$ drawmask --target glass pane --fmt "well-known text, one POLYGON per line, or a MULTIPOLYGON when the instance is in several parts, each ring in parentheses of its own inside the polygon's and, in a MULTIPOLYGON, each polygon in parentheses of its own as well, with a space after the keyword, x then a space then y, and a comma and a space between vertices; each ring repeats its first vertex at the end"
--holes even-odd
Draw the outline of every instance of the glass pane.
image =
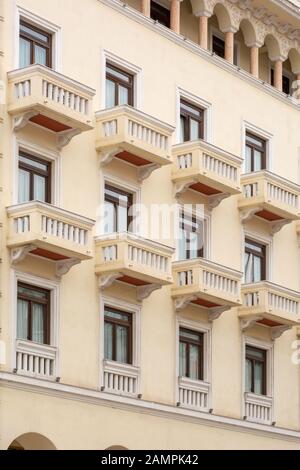
POLYGON ((20 38, 19 47, 19 64, 20 68, 30 65, 30 42, 22 38, 20 38))
POLYGON ((193 232, 191 233, 189 233, 188 247, 189 251, 189 255, 192 260, 192 258, 196 258, 198 257, 199 241, 199 237, 197 233, 193 232))
POLYGON ((120 85, 119 84, 118 91, 118 97, 119 103, 117 104, 121 105, 128 104, 129 102, 129 93, 128 89, 120 85))
POLYGON ((182 377, 186 377, 187 372, 186 367, 186 353, 187 347, 185 343, 181 342, 179 344, 179 376, 182 377))
POLYGON ((262 169, 262 153, 256 150, 254 150, 254 171, 258 171, 262 169))
POLYGON ((246 147, 245 164, 245 173, 247 173, 251 172, 251 148, 247 146, 246 147))
POLYGON ((252 267, 252 259, 253 255, 249 253, 245 253, 244 258, 244 267, 245 281, 246 283, 250 283, 253 282, 252 267))
POLYGON ((18 201, 19 203, 28 202, 30 197, 30 173, 22 169, 19 169, 18 194, 18 201))
POLYGON ((104 327, 104 359, 112 360, 113 358, 113 328, 112 324, 105 322, 104 327))
POLYGON ((190 355, 189 359, 190 371, 189 377, 192 379, 198 380, 199 378, 199 363, 200 359, 199 354, 199 347, 195 345, 191 344, 190 345, 189 349, 190 351, 190 355))
POLYGON ((246 137, 247 142, 256 146, 256 147, 260 147, 262 150, 264 147, 265 140, 264 142, 264 140, 257 137, 253 135, 247 134, 246 137))
POLYGON ((44 322, 45 322, 44 313, 44 307, 40 304, 32 303, 32 341, 34 341, 40 343, 44 343, 44 333, 46 326, 44 322))
POLYGON ((37 200, 45 202, 46 200, 46 178, 35 174, 34 177, 34 200, 37 200))
POLYGON ((199 109, 195 107, 190 105, 186 102, 181 101, 180 106, 181 111, 198 118, 200 118, 202 113, 202 109, 199 109))
POLYGON ((30 165, 31 167, 39 169, 46 172, 47 170, 48 172, 48 165, 49 164, 38 161, 32 159, 23 155, 19 155, 19 161, 25 163, 27 164, 25 165, 30 165))
POLYGON ((202 337, 201 333, 194 332, 190 330, 180 329, 180 337, 183 338, 190 339, 194 341, 200 342, 202 337))
POLYGON ((263 254, 264 250, 264 246, 253 242, 251 240, 247 239, 245 242, 245 247, 251 249, 253 251, 257 252, 259 254, 263 254))
POLYGON ((254 393, 259 394, 263 394, 263 364, 261 363, 257 363, 256 361, 254 368, 254 393))
POLYGON ((192 119, 190 119, 190 140, 196 140, 200 138, 199 127, 199 122, 192 119))
POLYGON ((257 257, 258 256, 253 256, 253 282, 257 282, 262 280, 261 277, 261 262, 262 262, 261 258, 257 257))
POLYGON ((114 318, 120 320, 126 321, 130 321, 130 314, 128 314, 112 310, 105 308, 105 316, 110 318, 114 318))
POLYGON ((28 337, 28 305, 29 305, 27 301, 20 299, 18 299, 17 304, 17 338, 20 339, 27 339, 28 337))
POLYGON ((34 62, 43 65, 47 65, 47 58, 46 49, 37 45, 35 45, 34 48, 34 62))
POLYGON ((246 359, 245 377, 245 391, 247 392, 251 392, 251 385, 252 367, 252 362, 248 359, 246 359))
POLYGON ((110 108, 115 106, 116 105, 115 100, 115 83, 112 81, 107 79, 106 82, 106 108, 110 108))
POLYGON ((127 360, 128 340, 128 330, 126 327, 117 325, 119 326, 116 326, 116 361, 123 363, 126 363, 128 359, 127 360))
POLYGON ((36 290, 32 288, 28 287, 25 287, 21 285, 18 285, 18 293, 27 295, 28 296, 32 298, 46 300, 47 298, 47 292, 43 291, 36 290))
POLYGON ((49 39, 47 35, 37 31, 29 26, 27 26, 23 24, 21 24, 20 27, 20 31, 28 34, 34 38, 44 42, 47 43, 49 42, 49 39))
POLYGON ((184 131, 185 125, 185 120, 184 116, 180 116, 180 141, 181 143, 185 141, 185 135, 184 131))
POLYGON ((186 251, 187 247, 186 234, 185 230, 179 229, 179 233, 178 248, 179 253, 178 254, 180 260, 186 259, 187 257, 186 251))
POLYGON ((109 74, 115 77, 124 82, 130 83, 132 77, 126 74, 120 70, 119 69, 117 70, 107 65, 106 69, 109 74))
POLYGON ((128 216, 128 211, 127 207, 122 206, 118 206, 118 225, 117 230, 118 232, 122 232, 127 231, 128 227, 128 221, 127 214, 128 216))
POLYGON ((265 351, 260 349, 255 348, 248 346, 247 347, 246 352, 247 350, 247 355, 257 359, 260 360, 264 361, 265 357, 265 351))
POLYGON ((116 213, 114 204, 105 201, 104 225, 104 233, 113 233, 117 231, 116 222, 116 213))

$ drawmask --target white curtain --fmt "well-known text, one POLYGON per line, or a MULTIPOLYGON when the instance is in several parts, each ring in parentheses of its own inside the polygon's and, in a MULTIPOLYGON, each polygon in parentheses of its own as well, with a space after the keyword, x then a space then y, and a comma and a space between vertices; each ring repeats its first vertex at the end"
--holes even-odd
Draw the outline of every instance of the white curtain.
POLYGON ((113 344, 113 329, 112 324, 106 322, 105 324, 104 331, 104 358, 110 360, 114 359, 113 358, 113 350, 112 352, 113 344))
POLYGON ((27 339, 28 335, 28 302, 24 300, 20 299, 18 299, 17 306, 17 338, 20 339, 27 339))
POLYGON ((119 362, 126 363, 127 361, 127 345, 128 341, 127 334, 127 328, 122 326, 117 326, 116 331, 117 351, 117 355, 116 360, 119 362))
POLYGON ((20 68, 30 65, 30 42, 22 38, 20 38, 19 49, 19 62, 20 68))
POLYGON ((41 64, 42 65, 46 65, 46 52, 45 48, 43 48, 39 46, 35 45, 34 49, 34 53, 35 63, 41 64))
POLYGON ((33 303, 32 304, 32 341, 38 342, 39 343, 43 343, 44 341, 44 315, 43 306, 39 304, 33 303))

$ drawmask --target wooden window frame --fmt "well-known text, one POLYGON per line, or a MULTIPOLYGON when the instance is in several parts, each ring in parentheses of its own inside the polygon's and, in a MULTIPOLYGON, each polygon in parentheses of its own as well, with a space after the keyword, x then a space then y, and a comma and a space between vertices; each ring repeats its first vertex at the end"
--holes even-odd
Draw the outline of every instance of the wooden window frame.
POLYGON ((150 18, 168 28, 170 28, 170 10, 169 10, 158 3, 154 1, 151 0, 150 9, 150 18))
MULTIPOLYGON (((181 342, 187 345, 186 363, 185 366, 187 373, 184 377, 190 378, 190 345, 198 346, 198 356, 199 360, 198 371, 198 376, 197 380, 202 381, 204 380, 204 333, 202 332, 193 330, 186 327, 180 326, 179 329, 179 346, 181 342), (188 332, 199 336, 199 341, 193 340, 184 336, 184 332, 188 332)), ((180 352, 180 346, 179 349, 180 352)), ((180 362, 180 357, 179 360, 180 362)))
MULTIPOLYGON (((126 357, 126 364, 132 365, 133 361, 133 314, 130 312, 121 310, 114 307, 110 307, 109 305, 104 305, 104 328, 106 323, 110 323, 113 327, 112 336, 113 341, 112 348, 112 359, 108 359, 104 357, 104 360, 111 360, 117 362, 116 357, 117 350, 116 333, 116 326, 126 326, 128 333, 127 340, 126 357), (115 313, 118 313, 122 315, 126 315, 129 320, 127 321, 111 317, 107 317, 105 311, 109 310, 115 313)), ((104 339, 105 342, 105 336, 104 339)))
POLYGON ((254 379, 254 375, 255 363, 258 363, 263 364, 262 385, 262 395, 267 395, 267 350, 247 344, 246 345, 245 354, 245 358, 246 362, 250 361, 252 365, 251 370, 251 387, 250 393, 255 393, 254 379), (255 350, 263 353, 263 359, 261 360, 256 357, 250 353, 249 354, 249 349, 251 350, 255 350))
POLYGON ((27 301, 29 305, 28 314, 28 323, 27 327, 28 333, 27 340, 32 342, 32 303, 35 303, 43 305, 44 315, 46 318, 44 325, 43 340, 43 344, 50 345, 50 314, 51 310, 50 306, 51 298, 51 294, 49 290, 44 288, 29 284, 22 281, 17 281, 17 299, 19 299, 27 301), (19 293, 19 286, 29 289, 41 292, 46 293, 47 297, 46 300, 38 299, 29 295, 23 293, 19 293))
POLYGON ((134 106, 134 74, 130 73, 115 65, 109 61, 107 61, 106 66, 105 79, 115 82, 115 95, 114 100, 115 102, 114 106, 119 106, 119 95, 118 91, 120 85, 128 90, 128 106, 134 106), (114 75, 109 73, 108 67, 114 70, 119 73, 126 75, 129 79, 129 82, 123 81, 119 78, 114 75))
POLYGON ((180 127, 181 125, 181 119, 183 116, 184 120, 184 142, 190 141, 190 129, 191 131, 190 120, 192 119, 198 122, 198 127, 199 139, 204 139, 204 129, 205 111, 203 108, 192 103, 183 98, 180 98, 180 127), (182 104, 184 104, 194 109, 199 112, 200 112, 200 116, 198 120, 194 115, 190 113, 186 110, 182 109, 182 104))
POLYGON ((19 35, 20 39, 22 38, 30 43, 30 65, 35 64, 34 50, 34 46, 37 45, 42 48, 46 49, 46 66, 50 68, 52 67, 52 34, 25 21, 21 19, 20 22, 19 35), (22 31, 21 26, 24 26, 34 31, 47 37, 48 39, 48 43, 39 40, 35 37, 26 32, 22 31))
POLYGON ((245 141, 245 146, 249 148, 250 148, 251 152, 250 161, 251 170, 249 171, 254 172, 254 152, 255 150, 261 153, 262 153, 262 166, 262 170, 266 169, 267 165, 267 158, 266 154, 267 148, 267 143, 265 139, 252 133, 247 130, 246 132, 245 141), (248 137, 256 139, 260 141, 263 145, 263 151, 260 147, 253 143, 248 141, 248 137))
POLYGON ((245 253, 249 253, 253 255, 262 259, 260 276, 262 281, 266 280, 266 265, 267 267, 266 259, 267 253, 266 249, 266 245, 262 243, 254 241, 248 238, 245 238, 245 253), (254 250, 246 246, 246 243, 252 244, 260 248, 262 248, 262 255, 261 255, 254 250))
POLYGON ((34 175, 36 174, 45 178, 46 183, 45 194, 45 202, 51 204, 52 199, 51 190, 51 172, 52 174, 51 162, 48 161, 42 158, 37 157, 30 154, 21 150, 19 152, 19 157, 21 156, 31 160, 42 164, 47 166, 47 171, 44 171, 35 167, 29 165, 19 159, 18 162, 18 170, 22 169, 30 173, 29 190, 29 201, 34 201, 34 175))
MULTIPOLYGON (((193 223, 191 224, 195 224, 199 223, 199 218, 198 218, 196 214, 192 213, 185 214, 183 210, 181 210, 179 216, 179 228, 183 230, 187 230, 185 228, 184 220, 188 219, 193 223)), ((204 249, 205 239, 204 241, 205 233, 205 220, 201 220, 203 221, 200 221, 203 225, 203 245, 202 247, 197 249, 197 258, 203 258, 204 256, 204 249)), ((190 258, 190 249, 186 249, 188 248, 186 246, 185 253, 185 258, 186 260, 190 259, 194 259, 195 258, 190 258)), ((198 233, 192 231, 188 233, 198 233)))
POLYGON ((114 185, 109 183, 105 182, 104 191, 104 202, 108 202, 114 205, 115 217, 116 229, 115 231, 117 234, 118 230, 118 212, 117 207, 118 209, 119 205, 115 199, 107 195, 106 190, 107 189, 111 190, 121 195, 127 196, 128 198, 127 211, 127 230, 128 232, 133 219, 133 216, 129 214, 130 207, 132 207, 134 194, 128 191, 121 189, 114 185))

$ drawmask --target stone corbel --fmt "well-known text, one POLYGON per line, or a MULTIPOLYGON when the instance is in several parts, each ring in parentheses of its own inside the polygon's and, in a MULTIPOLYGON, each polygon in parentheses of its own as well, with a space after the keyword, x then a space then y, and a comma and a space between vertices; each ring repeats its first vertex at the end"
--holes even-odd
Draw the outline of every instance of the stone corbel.
POLYGON ((242 224, 253 218, 254 216, 260 209, 256 207, 257 208, 253 208, 240 210, 240 220, 242 224))
POLYGON ((220 317, 222 313, 230 308, 229 306, 220 306, 218 307, 214 307, 209 309, 208 312, 208 318, 209 322, 212 322, 220 317))
POLYGON ((29 111, 15 117, 14 116, 13 123, 13 130, 16 131, 20 130, 21 129, 26 126, 31 118, 39 114, 37 111, 29 111))
POLYGON ((100 152, 100 167, 103 167, 109 164, 117 154, 121 152, 123 150, 120 148, 116 147, 108 150, 104 150, 100 152))
POLYGON ((58 277, 62 277, 63 275, 68 273, 71 268, 72 267, 80 263, 80 260, 78 259, 71 258, 69 259, 56 261, 56 274, 58 277))
POLYGON ((293 222, 290 220, 284 219, 276 222, 272 222, 271 227, 271 231, 270 231, 272 235, 273 235, 281 230, 281 228, 291 222, 293 222))
POLYGON ((262 320, 263 318, 264 317, 257 315, 255 315, 249 318, 242 318, 241 321, 241 330, 244 332, 248 330, 250 328, 258 321, 262 320))
POLYGON ((63 147, 64 147, 70 142, 73 137, 81 133, 81 130, 79 129, 67 129, 69 130, 62 131, 57 134, 57 146, 60 151, 63 147))
POLYGON ((137 300, 141 301, 149 297, 152 292, 161 288, 161 285, 157 284, 148 284, 146 285, 137 287, 137 300))
POLYGON ((99 282, 98 280, 99 286, 102 290, 103 289, 110 287, 118 278, 122 276, 122 274, 120 273, 111 273, 99 277, 99 282))
POLYGON ((222 194, 213 195, 208 197, 208 209, 211 210, 215 208, 220 204, 222 200, 229 197, 231 195, 228 193, 220 193, 222 194))
POLYGON ((11 264, 14 265, 18 264, 20 262, 26 257, 28 253, 35 249, 36 247, 35 245, 29 244, 30 245, 25 245, 20 247, 11 249, 11 264))
POLYGON ((177 298, 174 299, 174 307, 176 312, 177 312, 184 309, 189 303, 195 300, 197 300, 197 296, 187 295, 185 296, 184 296, 177 298))
POLYGON ((190 179, 182 182, 179 182, 175 183, 174 188, 175 198, 177 198, 183 193, 188 190, 189 187, 193 184, 197 183, 197 180, 195 179, 190 179))
POLYGON ((275 326, 271 328, 271 336, 272 340, 274 340, 278 338, 286 331, 292 328, 292 325, 282 325, 278 326, 275 326))
POLYGON ((153 171, 161 167, 159 165, 154 163, 151 163, 140 167, 138 167, 137 171, 138 181, 141 182, 149 177, 153 171))

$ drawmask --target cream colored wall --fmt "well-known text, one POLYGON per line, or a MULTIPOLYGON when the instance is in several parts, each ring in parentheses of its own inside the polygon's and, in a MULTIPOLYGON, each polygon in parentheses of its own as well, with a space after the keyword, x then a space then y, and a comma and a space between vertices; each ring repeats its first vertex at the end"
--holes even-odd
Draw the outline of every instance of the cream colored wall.
MULTIPOLYGON (((140 67, 143 71, 142 90, 142 110, 170 124, 176 125, 176 87, 180 87, 212 103, 212 140, 214 144, 237 155, 242 156, 242 125, 245 120, 273 134, 273 171, 295 182, 298 178, 299 127, 300 123, 299 111, 260 89, 192 53, 97 1, 76 2, 72 0, 41 2, 34 0, 19 0, 17 4, 60 26, 62 30, 62 73, 96 89, 93 111, 99 111, 102 82, 102 48, 106 49, 140 67)), ((49 397, 40 397, 14 390, 2 390, 2 428, 4 447, 19 434, 28 430, 42 432, 61 448, 104 448, 115 443, 131 448, 200 448, 228 448, 234 446, 253 448, 294 447, 291 443, 241 433, 237 433, 150 416, 146 416, 49 397), (105 423, 105 433, 99 433, 101 423, 105 423), (17 411, 24 399, 27 405, 17 411), (35 406, 36 413, 30 413, 31 406, 35 406), (80 423, 76 429, 73 423, 80 423)), ((74 267, 62 278, 60 286, 60 350, 61 382, 94 389, 99 386, 99 294, 92 259, 74 267)), ((141 316, 141 374, 143 399, 175 405, 175 316, 168 287, 164 287, 144 301, 141 316)), ((212 328, 212 397, 214 413, 241 419, 242 385, 241 357, 242 338, 236 309, 231 309, 215 321, 212 328)), ((61 151, 62 208, 96 219, 100 196, 99 159, 95 150, 95 131, 90 131, 76 137, 61 151)), ((299 430, 299 370, 290 361, 291 343, 296 337, 295 330, 287 332, 275 342, 275 412, 277 425, 299 430)), ((242 229, 239 219, 236 196, 223 201, 211 214, 211 260, 239 270, 242 266, 242 229)), ((2 242, 1 291, 2 338, 7 343, 8 361, 2 370, 11 371, 10 354, 12 319, 9 253, 5 247, 6 231, 5 206, 12 204, 14 150, 10 117, 5 118, 6 136, 4 144, 3 177, 5 188, 0 217, 4 222, 2 242)), ((294 224, 290 224, 274 236, 273 282, 299 290, 299 253, 294 224)), ((147 205, 157 202, 174 203, 170 167, 165 167, 154 172, 142 185, 142 202, 147 205)), ((13 50, 8 45, 13 35, 15 2, 5 0, 6 71, 13 69, 13 50)), ((53 140, 33 127, 20 133, 25 139, 53 148, 53 140)), ((17 267, 49 278, 50 270, 36 261, 27 260, 17 267)), ((104 294, 135 301, 133 289, 115 285, 104 294)), ((181 316, 206 322, 206 313, 189 306, 181 316)), ((132 169, 115 163, 106 169, 114 173, 121 169, 121 178, 133 179, 132 169)), ((263 224, 252 223, 252 229, 264 235, 268 232, 263 224)), ((184 195, 184 200, 191 202, 195 195, 184 195)), ((260 333, 254 330, 247 335, 260 333)))

